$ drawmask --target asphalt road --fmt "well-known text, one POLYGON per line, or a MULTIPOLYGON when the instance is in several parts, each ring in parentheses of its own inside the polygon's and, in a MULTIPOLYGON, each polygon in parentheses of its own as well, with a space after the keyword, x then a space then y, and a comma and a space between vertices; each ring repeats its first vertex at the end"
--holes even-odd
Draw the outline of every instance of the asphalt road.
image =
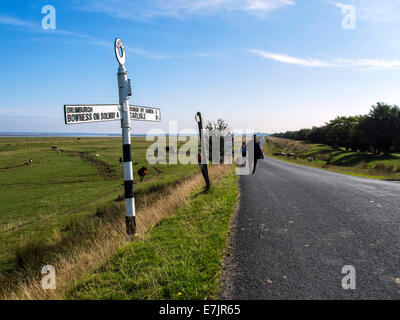
POLYGON ((232 251, 226 262, 220 298, 235 299, 400 299, 400 293, 400 245, 400 183, 348 176, 323 170, 300 166, 269 158, 258 163, 256 175, 240 176, 239 183, 241 191, 240 207, 234 222, 231 243, 232 251), (346 265, 354 266, 356 273, 356 290, 343 290, 342 285, 342 268, 346 265))

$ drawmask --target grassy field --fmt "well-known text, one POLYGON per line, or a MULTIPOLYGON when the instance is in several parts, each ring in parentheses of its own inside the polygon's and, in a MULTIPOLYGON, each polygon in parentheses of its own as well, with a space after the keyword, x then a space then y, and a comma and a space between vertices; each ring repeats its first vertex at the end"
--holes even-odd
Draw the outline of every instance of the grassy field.
POLYGON ((88 276, 66 295, 68 299, 214 299, 219 287, 219 275, 224 252, 227 246, 227 238, 230 220, 236 206, 238 191, 236 185, 236 176, 232 172, 218 181, 208 194, 201 193, 199 189, 194 190, 190 196, 187 205, 177 211, 174 215, 163 220, 140 240, 126 245, 118 251, 117 255, 95 272, 88 276))
POLYGON ((280 138, 268 137, 266 144, 266 154, 279 159, 292 162, 299 164, 333 171, 346 174, 379 179, 396 180, 400 180, 400 154, 380 155, 374 155, 370 153, 352 152, 341 149, 336 149, 326 145, 318 144, 314 144, 306 142, 280 138), (296 157, 289 158, 281 154, 295 153, 296 157), (313 161, 308 161, 310 157, 313 161))
MULTIPOLYGON (((18 255, 27 243, 33 242, 47 248, 59 242, 73 231, 73 226, 96 214, 100 206, 120 200, 123 190, 123 166, 118 162, 122 151, 120 138, 49 138, 0 138, 0 241, 1 245, 0 256, 0 283, 2 274, 15 269, 18 264, 18 255), (60 147, 60 154, 52 150, 53 144, 60 147), (33 160, 31 164, 27 161, 31 158, 33 160)), ((135 180, 135 190, 138 197, 138 206, 143 205, 142 195, 156 192, 173 185, 198 171, 198 165, 157 165, 153 167, 147 164, 145 159, 146 149, 153 142, 146 142, 144 138, 134 138, 132 154, 133 156, 135 180), (140 184, 136 171, 145 164, 149 170, 144 182, 140 184)), ((156 195, 153 197, 145 196, 145 203, 156 200, 156 195)))

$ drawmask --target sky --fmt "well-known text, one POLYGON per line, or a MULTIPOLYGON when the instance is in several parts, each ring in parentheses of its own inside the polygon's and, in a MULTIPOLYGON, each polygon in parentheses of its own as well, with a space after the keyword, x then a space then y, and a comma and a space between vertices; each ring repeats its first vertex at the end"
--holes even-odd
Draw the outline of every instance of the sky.
POLYGON ((366 114, 372 105, 380 101, 400 105, 400 0, 347 0, 335 1, 313 0, 47 0, 1 0, 0 6, 0 132, 79 132, 120 133, 120 124, 116 122, 85 124, 68 126, 64 124, 63 108, 64 104, 118 104, 117 72, 118 64, 114 55, 113 43, 116 37, 121 38, 126 46, 128 76, 132 81, 133 94, 131 104, 160 107, 162 116, 162 123, 132 122, 133 133, 145 133, 154 128, 168 130, 170 121, 177 121, 179 130, 196 128, 194 114, 200 110, 206 120, 225 119, 232 129, 251 130, 271 133, 322 125, 336 116, 366 114), (42 20, 48 15, 41 10, 46 4, 55 7, 55 29, 43 30, 42 20))

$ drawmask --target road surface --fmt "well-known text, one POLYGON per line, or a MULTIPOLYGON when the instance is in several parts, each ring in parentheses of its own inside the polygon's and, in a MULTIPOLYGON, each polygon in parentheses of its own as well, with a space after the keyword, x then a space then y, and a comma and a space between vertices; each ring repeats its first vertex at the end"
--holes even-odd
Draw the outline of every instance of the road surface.
POLYGON ((232 251, 225 264, 220 298, 231 299, 400 299, 400 183, 355 177, 297 165, 269 158, 258 162, 256 175, 240 176, 239 183, 241 191, 240 206, 233 225, 231 244, 232 251), (354 266, 356 274, 356 290, 343 290, 342 285, 342 268, 347 265, 354 266))

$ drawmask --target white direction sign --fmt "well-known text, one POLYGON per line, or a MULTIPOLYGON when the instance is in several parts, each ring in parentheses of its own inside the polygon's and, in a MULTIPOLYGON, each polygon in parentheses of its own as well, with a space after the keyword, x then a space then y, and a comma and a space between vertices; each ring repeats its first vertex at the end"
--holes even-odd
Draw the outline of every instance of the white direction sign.
POLYGON ((83 123, 96 122, 109 121, 120 120, 120 105, 64 105, 65 123, 68 124, 74 124, 83 123))
POLYGON ((131 120, 140 121, 151 121, 160 122, 161 120, 161 114, 160 109, 141 106, 130 105, 130 118, 131 120))
MULTIPOLYGON (((67 125, 72 124, 76 124, 98 122, 121 120, 120 105, 65 105, 64 108, 65 122, 67 125)), ((130 105, 130 116, 131 120, 140 121, 150 121, 161 122, 161 114, 160 109, 141 106, 130 105)))

